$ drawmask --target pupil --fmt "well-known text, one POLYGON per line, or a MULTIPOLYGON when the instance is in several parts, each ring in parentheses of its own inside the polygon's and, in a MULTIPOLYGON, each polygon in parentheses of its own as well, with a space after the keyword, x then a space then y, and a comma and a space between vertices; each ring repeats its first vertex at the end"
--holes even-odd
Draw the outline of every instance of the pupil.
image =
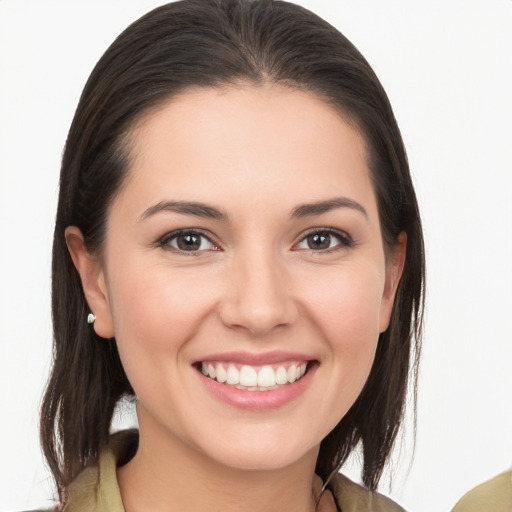
POLYGON ((325 249, 329 248, 330 244, 330 235, 326 234, 316 233, 308 237, 308 242, 309 248, 314 249, 325 249))
POLYGON ((194 250, 198 250, 200 246, 201 242, 200 243, 200 238, 196 235, 188 234, 190 235, 183 235, 178 238, 178 247, 183 250, 187 251, 194 250))

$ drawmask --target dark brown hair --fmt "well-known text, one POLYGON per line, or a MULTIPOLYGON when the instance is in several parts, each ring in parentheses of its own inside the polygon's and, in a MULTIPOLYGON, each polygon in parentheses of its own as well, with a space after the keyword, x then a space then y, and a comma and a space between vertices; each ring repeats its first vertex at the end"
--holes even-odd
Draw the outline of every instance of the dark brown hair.
POLYGON ((258 0, 186 0, 158 7, 131 25, 116 39, 96 65, 84 89, 68 135, 61 168, 60 191, 53 246, 52 299, 54 333, 54 364, 42 405, 41 434, 43 448, 62 500, 69 482, 85 467, 95 461, 107 442, 114 408, 121 397, 134 394, 120 362, 115 340, 103 341, 85 323, 89 309, 65 243, 64 230, 72 224, 80 228, 89 253, 101 251, 108 209, 127 172, 130 156, 129 132, 136 121, 184 89, 242 83, 254 84, 275 83, 312 92, 336 109, 358 129, 367 143, 368 161, 377 197, 384 246, 389 250, 396 244, 398 233, 407 232, 407 255, 388 330, 380 336, 375 361, 366 385, 352 407, 321 445, 316 471, 325 480, 360 442, 364 454, 363 481, 371 489, 376 488, 402 420, 410 373, 414 397, 420 343, 424 274, 423 240, 419 214, 402 139, 387 96, 367 61, 339 31, 306 9, 284 1, 258 0))

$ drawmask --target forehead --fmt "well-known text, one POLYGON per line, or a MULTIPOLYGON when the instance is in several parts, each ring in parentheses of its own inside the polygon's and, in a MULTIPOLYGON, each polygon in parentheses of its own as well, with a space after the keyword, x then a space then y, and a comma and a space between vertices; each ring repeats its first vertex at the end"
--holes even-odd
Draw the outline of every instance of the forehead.
POLYGON ((178 195, 179 199, 212 200, 217 192, 225 193, 234 191, 250 200, 286 202, 287 196, 297 202, 321 200, 338 194, 373 195, 363 138, 335 109, 311 93, 276 85, 193 89, 176 96, 143 118, 131 132, 131 163, 126 188, 132 185, 138 189, 138 198, 142 199, 142 191, 161 196, 168 185, 167 194, 178 195))

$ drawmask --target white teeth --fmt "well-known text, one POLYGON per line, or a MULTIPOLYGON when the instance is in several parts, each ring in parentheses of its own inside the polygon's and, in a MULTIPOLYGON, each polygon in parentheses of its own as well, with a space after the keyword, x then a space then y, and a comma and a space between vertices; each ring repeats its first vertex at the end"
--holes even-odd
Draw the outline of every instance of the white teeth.
POLYGON ((239 384, 240 380, 240 374, 236 367, 232 365, 231 364, 228 368, 227 373, 227 378, 226 380, 227 384, 234 385, 239 384))
POLYGON ((276 376, 271 366, 264 366, 259 370, 257 381, 257 385, 261 387, 268 387, 276 385, 276 376))
POLYGON ((280 366, 276 372, 276 384, 282 385, 287 383, 288 381, 287 370, 282 366, 280 366))
POLYGON ((222 383, 226 382, 227 378, 227 373, 222 364, 218 363, 216 366, 216 380, 221 383, 222 383))
POLYGON ((276 389, 280 386, 297 381, 306 374, 307 363, 300 364, 296 363, 291 364, 287 369, 285 365, 279 366, 276 370, 270 365, 266 365, 261 367, 255 368, 249 365, 243 365, 239 371, 235 364, 223 363, 203 363, 201 365, 201 372, 206 376, 223 383, 242 389, 252 391, 264 391, 272 389, 276 389))
POLYGON ((258 382, 258 375, 255 369, 250 366, 245 365, 241 368, 240 375, 240 384, 244 386, 257 386, 258 382))

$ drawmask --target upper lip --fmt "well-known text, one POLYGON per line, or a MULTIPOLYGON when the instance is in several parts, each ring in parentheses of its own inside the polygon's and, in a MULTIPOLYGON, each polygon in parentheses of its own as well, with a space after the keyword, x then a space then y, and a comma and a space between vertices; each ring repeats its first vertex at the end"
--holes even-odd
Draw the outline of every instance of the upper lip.
POLYGON ((292 360, 306 362, 314 360, 312 357, 302 354, 294 352, 272 351, 273 352, 260 353, 238 352, 227 352, 209 355, 195 361, 195 363, 204 362, 229 362, 241 364, 254 365, 254 366, 276 364, 292 360))

